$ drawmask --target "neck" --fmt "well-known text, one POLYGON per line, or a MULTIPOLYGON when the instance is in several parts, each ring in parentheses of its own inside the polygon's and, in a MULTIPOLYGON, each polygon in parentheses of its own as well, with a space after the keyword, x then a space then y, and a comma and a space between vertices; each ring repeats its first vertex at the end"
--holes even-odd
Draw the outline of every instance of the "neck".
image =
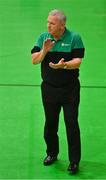
POLYGON ((55 40, 61 39, 60 38, 64 32, 65 30, 64 28, 62 31, 58 33, 53 35, 55 40))

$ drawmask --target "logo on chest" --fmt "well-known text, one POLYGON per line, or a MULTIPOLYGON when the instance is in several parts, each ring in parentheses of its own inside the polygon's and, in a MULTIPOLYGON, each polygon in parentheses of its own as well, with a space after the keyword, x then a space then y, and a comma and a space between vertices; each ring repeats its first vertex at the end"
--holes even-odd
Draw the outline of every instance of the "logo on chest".
POLYGON ((61 46, 64 47, 69 47, 71 45, 67 43, 62 43, 61 46))

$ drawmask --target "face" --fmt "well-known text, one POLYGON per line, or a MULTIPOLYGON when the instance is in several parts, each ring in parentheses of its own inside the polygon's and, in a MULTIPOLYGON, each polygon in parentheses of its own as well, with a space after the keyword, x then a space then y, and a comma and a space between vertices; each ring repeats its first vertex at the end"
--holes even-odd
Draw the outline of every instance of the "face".
POLYGON ((48 32, 55 37, 57 35, 61 34, 61 33, 64 29, 65 26, 63 22, 62 21, 57 18, 59 17, 54 16, 50 16, 52 15, 48 16, 47 24, 48 32))

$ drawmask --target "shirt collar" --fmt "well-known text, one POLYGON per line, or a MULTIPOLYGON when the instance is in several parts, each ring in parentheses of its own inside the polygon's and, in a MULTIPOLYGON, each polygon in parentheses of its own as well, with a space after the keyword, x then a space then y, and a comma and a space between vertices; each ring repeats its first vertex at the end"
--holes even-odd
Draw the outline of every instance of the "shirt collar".
POLYGON ((67 30, 65 27, 65 30, 63 34, 61 36, 59 40, 61 40, 61 42, 64 38, 66 34, 67 30))
MULTIPOLYGON (((62 41, 64 38, 66 34, 67 30, 67 28, 65 28, 65 30, 63 34, 61 36, 57 41, 62 41)), ((50 34, 52 41, 56 41, 53 36, 53 35, 50 34)))

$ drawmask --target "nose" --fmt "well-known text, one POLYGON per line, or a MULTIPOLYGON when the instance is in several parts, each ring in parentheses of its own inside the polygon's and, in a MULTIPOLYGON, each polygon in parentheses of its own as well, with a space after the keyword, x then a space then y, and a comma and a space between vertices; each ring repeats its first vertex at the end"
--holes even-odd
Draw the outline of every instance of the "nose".
POLYGON ((49 24, 48 22, 47 27, 50 28, 50 23, 49 24))

